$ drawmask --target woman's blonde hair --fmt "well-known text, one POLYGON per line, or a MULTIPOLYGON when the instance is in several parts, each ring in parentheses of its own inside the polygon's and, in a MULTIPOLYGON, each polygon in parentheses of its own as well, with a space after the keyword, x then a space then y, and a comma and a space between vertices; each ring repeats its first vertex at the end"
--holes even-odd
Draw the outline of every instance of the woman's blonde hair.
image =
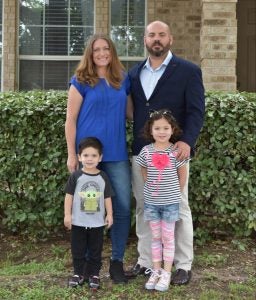
POLYGON ((99 79, 96 66, 93 60, 93 45, 95 41, 101 39, 105 40, 108 44, 109 48, 110 48, 111 60, 108 66, 107 65, 107 70, 105 78, 111 86, 118 89, 121 85, 123 79, 124 67, 120 61, 118 57, 116 49, 114 44, 112 40, 107 36, 103 34, 95 34, 91 36, 87 42, 82 58, 77 67, 75 71, 76 76, 78 81, 82 83, 87 83, 92 86, 94 86, 98 83, 99 79))

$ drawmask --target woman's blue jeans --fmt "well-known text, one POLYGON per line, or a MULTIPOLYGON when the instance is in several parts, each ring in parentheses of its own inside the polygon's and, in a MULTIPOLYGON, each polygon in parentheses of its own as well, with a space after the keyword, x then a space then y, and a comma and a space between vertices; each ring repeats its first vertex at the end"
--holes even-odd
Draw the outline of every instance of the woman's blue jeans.
POLYGON ((131 173, 129 161, 119 161, 115 162, 100 162, 100 169, 104 171, 108 176, 115 194, 112 198, 113 214, 113 224, 110 230, 111 239, 112 245, 112 260, 117 260, 122 261, 124 256, 125 250, 126 245, 129 234, 130 226, 130 220, 131 210, 130 206, 131 198, 131 173))

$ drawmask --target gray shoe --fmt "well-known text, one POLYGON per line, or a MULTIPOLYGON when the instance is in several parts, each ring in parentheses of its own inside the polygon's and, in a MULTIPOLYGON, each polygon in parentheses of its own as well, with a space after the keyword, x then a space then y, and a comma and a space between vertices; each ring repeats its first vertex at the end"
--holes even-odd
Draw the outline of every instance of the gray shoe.
POLYGON ((70 287, 74 288, 80 285, 83 285, 84 283, 84 277, 82 276, 77 275, 73 275, 72 277, 68 279, 68 287, 70 287))
POLYGON ((98 276, 90 276, 89 279, 89 285, 90 289, 95 290, 99 289, 100 285, 100 280, 98 276))

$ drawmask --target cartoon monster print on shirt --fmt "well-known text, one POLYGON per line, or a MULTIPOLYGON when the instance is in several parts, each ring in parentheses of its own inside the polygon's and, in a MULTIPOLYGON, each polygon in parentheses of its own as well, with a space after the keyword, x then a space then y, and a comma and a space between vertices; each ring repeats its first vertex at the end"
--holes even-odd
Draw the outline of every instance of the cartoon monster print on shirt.
POLYGON ((100 191, 99 185, 95 182, 91 181, 86 183, 82 186, 80 193, 79 191, 80 201, 80 207, 81 211, 92 214, 100 211, 100 198, 102 194, 100 191))

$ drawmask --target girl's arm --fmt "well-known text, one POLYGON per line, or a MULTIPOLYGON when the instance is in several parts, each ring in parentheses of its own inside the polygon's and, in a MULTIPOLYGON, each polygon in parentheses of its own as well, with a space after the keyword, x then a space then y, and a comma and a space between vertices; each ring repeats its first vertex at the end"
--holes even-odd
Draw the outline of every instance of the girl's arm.
POLYGON ((183 191, 186 181, 187 175, 187 168, 185 163, 184 165, 180 166, 182 167, 179 167, 177 171, 179 180, 180 190, 183 191))
POLYGON ((69 172, 73 172, 77 169, 79 164, 77 158, 75 145, 76 135, 76 127, 77 119, 83 99, 81 95, 76 88, 72 85, 71 84, 68 94, 67 111, 66 115, 65 130, 66 141, 67 145, 68 155, 67 165, 69 172))
POLYGON ((147 168, 143 167, 141 167, 141 170, 144 182, 146 182, 147 178, 147 168))
POLYGON ((66 194, 65 198, 64 207, 64 225, 69 229, 71 229, 72 217, 72 210, 73 196, 69 194, 66 194))
POLYGON ((112 226, 113 222, 113 214, 112 205, 112 201, 110 197, 106 198, 105 197, 105 202, 106 216, 105 221, 107 225, 107 228, 110 228, 112 226))

